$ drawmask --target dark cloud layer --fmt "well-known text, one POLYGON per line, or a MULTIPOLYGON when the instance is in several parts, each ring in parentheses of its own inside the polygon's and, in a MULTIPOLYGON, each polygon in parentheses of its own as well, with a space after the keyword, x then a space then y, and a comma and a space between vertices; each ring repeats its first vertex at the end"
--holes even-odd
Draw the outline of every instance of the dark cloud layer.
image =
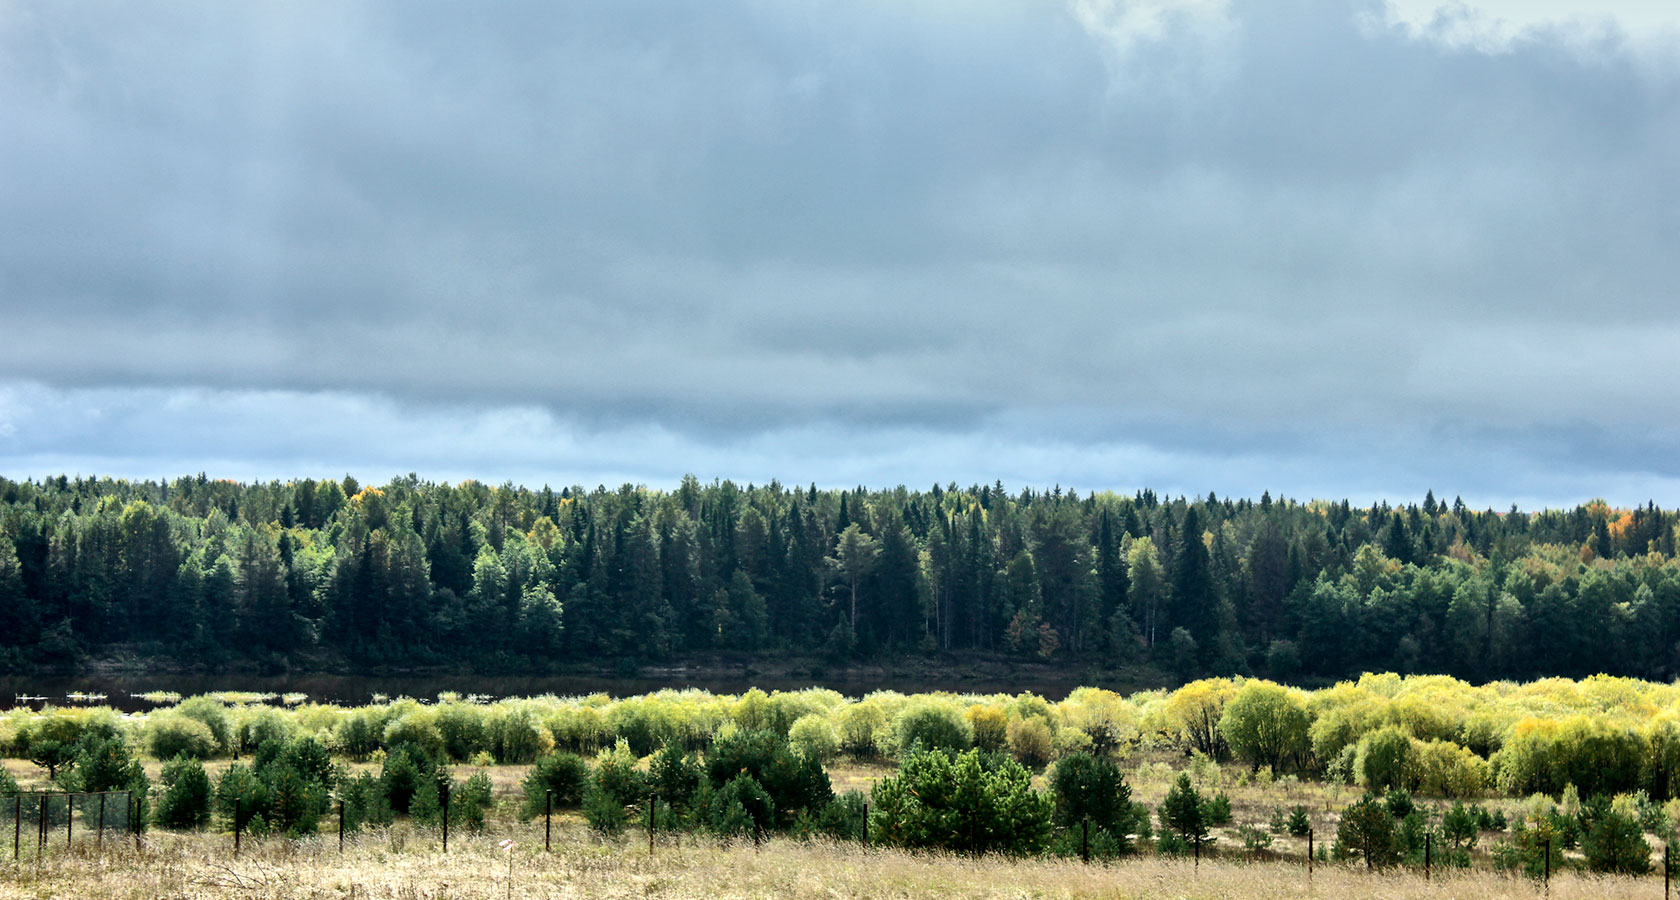
POLYGON ((84 5, 22 2, 0 9, 0 377, 0 469, 34 475, 74 465, 140 475, 170 464, 286 477, 286 466, 420 468, 567 482, 567 471, 657 480, 682 471, 846 483, 1010 477, 1111 487, 1409 496, 1433 485, 1497 499, 1566 502, 1601 494, 1678 503, 1680 263, 1680 46, 1602 33, 1587 47, 1560 26, 1483 53, 1388 24, 1381 4, 1322 0, 927 4, 769 3, 717 3, 84 5))

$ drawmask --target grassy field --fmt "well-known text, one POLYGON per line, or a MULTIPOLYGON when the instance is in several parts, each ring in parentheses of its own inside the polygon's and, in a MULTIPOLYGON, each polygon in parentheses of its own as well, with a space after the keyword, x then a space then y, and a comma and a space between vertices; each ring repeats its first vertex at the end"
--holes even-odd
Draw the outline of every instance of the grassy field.
MULTIPOLYGON (((665 838, 650 859, 644 833, 605 843, 585 830, 574 811, 557 821, 555 853, 543 854, 541 824, 518 824, 513 815, 528 765, 453 765, 457 782, 480 770, 489 775, 494 799, 484 834, 455 833, 445 856, 437 836, 403 819, 396 827, 352 837, 341 857, 335 835, 294 842, 246 838, 245 852, 235 860, 230 834, 148 834, 143 852, 125 840, 108 840, 101 854, 80 830, 75 849, 50 846, 46 859, 36 860, 27 833, 22 861, 12 861, 9 824, 0 838, 0 900, 11 897, 362 897, 433 898, 509 896, 508 856, 494 847, 503 838, 514 838, 512 897, 898 898, 911 897, 1315 898, 1320 897, 1539 897, 1547 893, 1533 882, 1497 872, 1488 850, 1509 834, 1483 831, 1474 844, 1470 871, 1375 873, 1347 864, 1323 864, 1309 883, 1305 872, 1306 840, 1268 827, 1294 806, 1305 807, 1320 849, 1333 842, 1340 813, 1363 792, 1355 787, 1251 771, 1248 765, 1188 756, 1171 740, 1134 741, 1121 764, 1135 800, 1157 809, 1180 771, 1186 771, 1204 798, 1225 794, 1233 820, 1212 830, 1216 841, 1201 865, 1154 856, 1152 849, 1118 864, 1088 866, 1056 857, 1030 860, 917 855, 788 838, 730 846, 702 837, 665 838), (1254 852, 1245 847, 1244 831, 1250 839, 1269 834, 1269 846, 1254 852)), ((438 740, 445 714, 484 726, 522 722, 548 745, 585 733, 595 740, 663 712, 689 723, 671 736, 707 736, 739 722, 798 721, 804 704, 826 699, 812 694, 731 698, 687 694, 619 701, 630 713, 552 699, 485 706, 447 702, 434 707, 403 700, 381 710, 396 718, 372 722, 374 734, 423 732, 438 740), (516 718, 528 706, 548 716, 516 718), (768 718, 780 703, 799 708, 768 718)), ((228 715, 238 722, 279 724, 287 735, 318 735, 328 747, 370 711, 307 707, 282 710, 258 705, 228 707, 228 715)), ((1083 696, 1052 707, 1031 698, 997 701, 1011 716, 1042 706, 1061 736, 1042 750, 1077 748, 1094 710, 1130 722, 1119 697, 1083 696)), ((1662 897, 1662 878, 1597 879, 1572 870, 1553 879, 1550 897, 1662 897)), ((835 792, 863 791, 898 770, 895 761, 869 755, 833 757, 825 767, 835 792)), ((877 733, 913 703, 901 697, 848 702, 833 694, 835 722, 852 706, 881 705, 877 733)), ((1480 802, 1513 821, 1539 801, 1494 797, 1492 782, 1482 783, 1480 802)), ((19 758, 0 761, 26 791, 48 788, 44 770, 19 758)), ((1593 682, 1547 685, 1549 693, 1586 696, 1628 685, 1593 682)), ((165 713, 155 721, 119 723, 131 741, 145 747, 152 728, 179 714, 165 713)), ((1655 740, 1668 734, 1657 706, 1639 707, 1655 740)), ((1416 803, 1437 823, 1448 802, 1419 796, 1416 803)), ((380 771, 378 762, 336 759, 353 773, 380 771)), ((204 763, 213 780, 233 764, 225 754, 204 763)), ((483 740, 455 757, 490 762, 483 740)), ((141 761, 155 789, 162 764, 148 756, 141 761)), ((1605 709, 1629 709, 1623 693, 1609 692, 1605 709)), ((1407 716, 1439 705, 1408 701, 1407 716)), ((1662 836, 1645 836, 1659 862, 1662 836)), ((16 713, 9 722, 21 730, 31 717, 16 713)), ((1042 771, 1033 779, 1040 792, 1049 789, 1042 771)), ((1680 802, 1672 802, 1667 815, 1680 818, 1680 802)), ((1166 695, 1145 700, 1159 708, 1166 695)), ((1582 862, 1579 848, 1566 858, 1582 862)))
MULTIPOLYGON (((654 859, 648 860, 645 839, 632 835, 619 844, 604 843, 586 830, 574 812, 557 816, 555 854, 543 856, 541 822, 521 826, 512 815, 528 766, 489 766, 497 804, 485 835, 454 834, 445 858, 436 834, 400 823, 395 828, 348 839, 345 857, 338 856, 335 835, 294 842, 246 840, 247 852, 234 861, 231 835, 148 833, 143 856, 116 838, 101 859, 84 843, 67 858, 55 847, 39 866, 26 845, 23 865, 0 869, 0 897, 381 897, 422 898, 506 896, 506 856, 491 851, 505 837, 517 839, 514 896, 763 897, 1299 897, 1486 897, 1537 897, 1530 883, 1492 872, 1486 850, 1503 835, 1487 832, 1478 839, 1473 873, 1436 873, 1433 885, 1416 873, 1367 874, 1350 865, 1321 863, 1311 885, 1305 879, 1306 840, 1278 832, 1260 854, 1245 852, 1238 826, 1265 828, 1275 808, 1307 807, 1321 847, 1333 841, 1339 811, 1359 794, 1355 789, 1318 782, 1250 777, 1243 766, 1187 765, 1181 754, 1157 749, 1134 756, 1126 765, 1134 799, 1157 807, 1180 769, 1189 768, 1205 795, 1221 790, 1232 800, 1233 820, 1212 832, 1217 841, 1200 867, 1147 855, 1105 868, 1053 860, 1027 861, 910 855, 877 849, 865 854, 855 846, 777 839, 760 846, 725 847, 703 839, 663 837, 654 859), (502 893, 485 893, 491 875, 502 893)), ((1622 882, 1559 875, 1552 896, 1659 896, 1661 879, 1622 882)), ((835 791, 869 791, 874 782, 897 771, 893 763, 839 758, 826 767, 835 791)), ((42 770, 20 760, 3 761, 26 789, 47 787, 42 770)), ((1490 799, 1484 803, 1515 813, 1518 801, 1490 799)), ((206 764, 213 777, 232 763, 224 759, 206 764)), ((145 765, 155 784, 161 764, 148 760, 145 765)), ((1433 810, 1443 804, 1419 798, 1420 805, 1433 810)), ((8 845, 0 849, 0 860, 11 863, 8 845)), ((475 769, 458 765, 458 778, 475 769)), ((363 762, 353 770, 378 770, 363 762)))
MULTIPOLYGON (((1242 852, 1235 825, 1264 823, 1273 807, 1300 804, 1313 809, 1321 841, 1331 840, 1334 815, 1348 792, 1316 783, 1252 780, 1231 766, 1196 772, 1208 787, 1228 792, 1235 815, 1231 828, 1216 830, 1218 856, 1194 863, 1146 856, 1104 866, 1057 859, 1024 860, 917 854, 790 838, 727 845, 708 838, 662 836, 651 857, 644 832, 604 841, 587 830, 574 812, 556 818, 553 853, 544 853, 542 822, 519 824, 510 815, 523 766, 490 767, 499 806, 484 834, 454 834, 444 855, 437 832, 401 825, 348 838, 343 856, 333 835, 296 841, 247 838, 237 859, 230 835, 149 832, 138 853, 130 839, 109 835, 101 854, 84 833, 71 853, 54 846, 40 862, 26 845, 22 862, 11 862, 9 845, 0 850, 0 898, 87 898, 91 900, 234 897, 429 900, 509 897, 509 859, 513 898, 823 898, 1160 898, 1253 900, 1313 898, 1535 898, 1549 896, 1543 886, 1479 867, 1469 872, 1435 872, 1432 881, 1415 871, 1367 872, 1355 865, 1318 865, 1310 881, 1303 863, 1304 842, 1279 834, 1269 854, 1256 858, 1242 852), (511 855, 495 846, 506 837, 516 842, 511 855)), ((1552 899, 1662 897, 1662 879, 1601 879, 1568 872, 1553 878, 1552 899)), ((1135 797, 1155 805, 1172 777, 1172 755, 1158 754, 1136 760, 1135 797)), ((837 790, 862 789, 894 769, 886 763, 835 762, 829 770, 837 790)))
POLYGON ((0 898, 86 898, 90 900, 141 900, 225 897, 431 900, 509 897, 509 859, 512 863, 512 898, 730 898, 834 900, 844 898, 1180 898, 1184 900, 1298 900, 1302 898, 1557 898, 1654 898, 1662 896, 1662 879, 1600 879, 1571 874, 1555 877, 1548 891, 1536 883, 1481 871, 1424 879, 1420 873, 1377 873, 1346 866, 1319 867, 1310 879, 1299 863, 1205 861, 1198 867, 1189 862, 1142 858, 1106 866, 1059 860, 1018 860, 901 853, 825 842, 784 839, 730 845, 688 837, 659 844, 651 855, 643 836, 600 842, 573 819, 557 825, 554 852, 544 853, 541 825, 497 825, 484 835, 452 837, 449 854, 442 853, 436 835, 400 827, 352 838, 341 856, 333 839, 249 841, 237 859, 226 836, 150 834, 142 852, 127 843, 97 856, 89 846, 36 863, 0 865, 0 898), (517 841, 510 855, 495 846, 506 836, 517 841))

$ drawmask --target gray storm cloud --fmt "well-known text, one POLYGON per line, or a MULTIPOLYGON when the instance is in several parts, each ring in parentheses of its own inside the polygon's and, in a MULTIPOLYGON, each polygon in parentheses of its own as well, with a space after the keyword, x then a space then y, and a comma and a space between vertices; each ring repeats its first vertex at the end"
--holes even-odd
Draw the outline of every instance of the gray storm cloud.
POLYGON ((1153 478, 1257 494, 1271 472, 1305 494, 1408 492, 1459 480, 1490 497, 1572 500, 1614 490, 1676 500, 1673 440, 1680 385, 1680 254, 1680 67, 1651 64, 1680 50, 1603 31, 1587 54, 1561 30, 1532 30, 1492 51, 1432 40, 1372 2, 1079 2, 1069 4, 507 4, 488 10, 437 4, 8 5, 0 19, 0 311, 7 332, 0 353, 0 468, 27 475, 81 464, 124 473, 204 459, 273 477, 286 465, 335 466, 335 444, 363 465, 541 474, 541 461, 635 479, 685 471, 879 482, 1002 476, 1124 487, 1153 478), (946 454, 923 468, 890 450, 909 436, 946 454), (528 448, 490 423, 537 422, 528 448), (349 402, 383 412, 298 421, 349 402), (855 442, 858 456, 811 454, 831 440, 855 442), (502 435, 500 451, 438 434, 502 435), (154 427, 138 410, 183 399, 154 427), (70 411, 93 404, 130 413, 81 419, 70 411), (317 448, 255 437, 308 433, 317 448))

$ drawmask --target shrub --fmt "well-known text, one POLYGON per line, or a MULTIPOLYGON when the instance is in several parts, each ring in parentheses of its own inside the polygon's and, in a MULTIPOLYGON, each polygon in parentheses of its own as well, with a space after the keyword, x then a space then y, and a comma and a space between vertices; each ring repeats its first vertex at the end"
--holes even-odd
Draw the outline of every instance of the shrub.
POLYGON ((1324 775, 1326 782, 1343 785, 1352 784, 1357 780, 1357 770, 1358 748, 1357 744, 1347 744, 1325 765, 1324 775))
POLYGON ((336 777, 330 755, 324 745, 313 737, 305 736, 295 741, 285 749, 280 758, 281 763, 295 770, 308 782, 326 787, 330 786, 336 777))
POLYGON ((1115 762, 1110 757, 1075 754, 1057 762, 1050 775, 1050 784, 1055 803, 1055 821, 1059 826, 1071 828, 1086 820, 1106 832, 1114 845, 1113 854, 1131 853, 1130 835, 1136 827, 1137 809, 1131 801, 1131 791, 1115 762))
POLYGON ((918 698, 906 706, 893 721, 894 738, 900 757, 906 755, 914 749, 963 751, 972 746, 973 736, 968 722, 954 704, 934 698, 918 698))
POLYGON ((1225 748, 1225 739, 1218 727, 1223 715, 1225 705, 1238 692, 1235 685, 1230 679, 1212 678, 1192 682, 1173 692, 1160 711, 1164 728, 1176 744, 1184 749, 1197 751, 1210 757, 1221 757, 1225 748))
POLYGON ((637 769, 637 759, 626 742, 620 741, 612 751, 603 752, 597 758, 590 782, 596 790, 611 798, 621 807, 637 804, 649 797, 649 787, 646 775, 637 769))
POLYGON ((183 830, 200 830, 209 824, 211 813, 212 789, 210 781, 201 763, 195 759, 179 756, 164 765, 161 775, 163 790, 157 802, 154 815, 156 824, 168 828, 183 830))
POLYGON ((449 813, 452 821, 474 833, 479 833, 484 830, 487 810, 492 803, 492 785, 489 775, 481 770, 468 777, 465 783, 451 789, 449 813))
POLYGON ((1637 788, 1642 764, 1651 756, 1642 734, 1584 715, 1560 720, 1523 719, 1511 728, 1509 739, 1490 761, 1501 792, 1521 796, 1535 791, 1556 796, 1566 785, 1574 785, 1585 795, 1612 794, 1637 788))
POLYGON ((1415 745, 1419 792, 1426 795, 1452 798, 1477 796, 1483 792, 1491 780, 1489 763, 1470 750, 1448 741, 1435 740, 1415 745))
POLYGON ((617 738, 628 742, 633 752, 640 756, 645 756, 677 737, 678 730, 676 723, 682 712, 680 703, 675 703, 664 696, 655 695, 619 700, 611 707, 606 716, 608 727, 617 738))
POLYGON ((1049 763, 1053 750, 1052 732, 1047 721, 1041 717, 1034 716, 1009 722, 1008 739, 1011 754, 1022 765, 1036 769, 1049 763))
POLYGON ((857 757, 872 757, 880 754, 880 748, 876 741, 876 734, 887 726, 887 717, 880 705, 866 700, 841 708, 837 718, 842 750, 857 757))
POLYGON ((823 807, 815 822, 815 829, 835 839, 857 841, 864 839, 863 827, 868 808, 867 797, 860 791, 849 791, 836 797, 823 807))
POLYGON ((1581 847, 1588 868, 1594 872, 1637 875, 1642 875, 1651 871, 1650 848, 1646 842, 1639 822, 1632 816, 1607 808, 1596 810, 1593 820, 1582 837, 1581 847))
POLYGON ((586 821, 593 830, 600 834, 615 835, 622 834, 628 822, 624 806, 616 797, 601 789, 591 782, 586 792, 582 809, 586 821))
POLYGON ((493 709, 487 728, 486 738, 491 752, 499 762, 506 764, 522 764, 532 762, 541 754, 553 749, 554 742, 528 706, 502 704, 493 709))
POLYGON ((269 740, 283 744, 291 737, 293 730, 290 718, 279 710, 266 706, 250 706, 237 709, 232 739, 239 751, 253 751, 269 740))
POLYGON ((1135 740, 1139 731, 1134 711, 1119 694, 1099 688, 1081 687, 1073 691, 1056 708, 1059 724, 1058 734, 1077 733, 1080 738, 1079 743, 1087 745, 1092 753, 1101 754, 1113 752, 1135 740))
POLYGON ((165 713, 160 713, 149 717, 146 723, 145 736, 147 750, 155 759, 170 760, 183 756, 194 759, 206 759, 214 755, 218 748, 218 744, 210 727, 201 721, 183 716, 165 713))
POLYGON ((1412 795, 1404 789, 1398 788, 1392 788, 1387 793, 1384 799, 1384 803, 1391 816, 1397 819, 1404 819, 1416 808, 1412 795))
POLYGON ((1250 825, 1240 825, 1238 829, 1238 833, 1244 844, 1244 849, 1250 852, 1256 852, 1268 849, 1274 840, 1270 831, 1250 825))
POLYGON ((268 786, 268 803, 263 812, 267 825, 274 830, 281 831, 290 836, 315 833, 320 818, 327 808, 328 796, 326 785, 307 777, 293 766, 283 763, 262 772, 268 786))
POLYGON ((826 715, 819 713, 812 713, 804 716, 794 722, 789 731, 789 743, 795 750, 815 757, 821 761, 826 761, 831 758, 838 752, 840 745, 840 738, 838 730, 828 719, 826 715))
POLYGON ((335 775, 324 747, 312 738, 304 738, 288 746, 272 739, 260 744, 249 766, 236 764, 228 769, 216 784, 215 807, 230 827, 248 828, 258 833, 276 829, 292 836, 314 832, 329 803, 329 791, 335 775))
POLYGON ((127 743, 119 737, 102 737, 89 732, 76 745, 74 770, 66 780, 71 789, 93 793, 117 790, 131 790, 143 798, 149 785, 139 760, 131 755, 127 743))
POLYGON ((345 830, 353 832, 370 825, 377 826, 392 824, 394 816, 380 781, 370 773, 365 772, 346 780, 340 787, 340 797, 344 805, 345 830))
POLYGON ((972 750, 954 756, 938 751, 914 751, 903 760, 898 774, 877 782, 872 792, 871 833, 890 846, 952 850, 972 853, 999 852, 1022 854, 1040 851, 1048 844, 1053 808, 1051 799, 1031 789, 1031 774, 1014 760, 994 758, 984 763, 980 752, 972 750))
POLYGON ((1205 845, 1213 843, 1208 833, 1207 806, 1193 786, 1187 773, 1180 773, 1176 782, 1169 790, 1157 812, 1163 828, 1169 830, 1186 845, 1205 845))
POLYGON ((1393 787, 1411 788, 1416 786, 1417 774, 1413 748, 1414 740, 1403 730, 1395 726, 1388 726, 1366 735, 1358 741, 1354 769, 1356 778, 1368 791, 1381 792, 1393 787))
POLYGON ((655 755, 650 766, 650 778, 654 792, 666 803, 678 809, 686 809, 692 802, 695 794, 705 779, 705 773, 692 753, 687 753, 674 743, 669 743, 655 755))
POLYGON ((1291 811, 1286 826, 1289 833, 1295 837, 1306 837, 1311 830, 1311 825, 1306 806, 1297 805, 1291 811))
POLYGON ((442 821, 443 811, 443 791, 448 782, 439 780, 439 771, 432 776, 421 781, 417 786, 409 804, 408 813, 413 823, 427 827, 439 827, 442 821))
POLYGON ((588 779, 588 771, 585 762, 577 755, 569 752, 557 751, 539 759, 520 784, 524 799, 519 814, 522 819, 527 820, 546 811, 551 791, 554 806, 559 808, 576 807, 582 802, 588 779))
POLYGON ((216 812, 223 818, 227 831, 246 830, 254 818, 258 817, 267 806, 269 801, 268 789, 245 764, 235 763, 225 770, 216 784, 214 803, 216 812))
POLYGON ((1249 761, 1253 770, 1269 765, 1276 772, 1286 760, 1299 760, 1309 748, 1308 731, 1310 722, 1305 705, 1292 691, 1274 683, 1262 681, 1247 681, 1224 707, 1219 723, 1219 732, 1235 753, 1249 761))
POLYGON ((381 747, 383 727, 374 709, 358 709, 346 712, 334 726, 333 741, 339 751, 357 760, 366 760, 381 747))
POLYGON ((706 756, 707 779, 712 787, 720 789, 740 774, 748 774, 770 794, 781 817, 776 824, 780 827, 791 825, 793 816, 802 810, 815 816, 833 797, 827 775, 814 757, 794 753, 785 739, 771 731, 738 731, 718 738, 706 756))
POLYGON ((1537 821, 1531 826, 1519 820, 1512 830, 1511 839, 1498 841, 1491 849, 1491 854, 1497 867, 1510 871, 1518 871, 1536 879, 1541 878, 1549 865, 1551 871, 1559 871, 1565 862, 1565 849, 1552 820, 1548 817, 1537 821))
POLYGON ((1129 840, 1123 845, 1109 830, 1090 825, 1088 830, 1084 827, 1063 828, 1056 832, 1048 849, 1049 854, 1065 857, 1079 857, 1088 850, 1091 857, 1097 859, 1114 859, 1132 852, 1129 840))
POLYGON ((583 705, 558 710, 547 717, 545 725, 556 745, 565 747, 581 754, 596 751, 605 745, 608 732, 605 716, 597 706, 583 705))
POLYGON ((440 706, 436 712, 434 724, 442 743, 442 750, 451 760, 466 761, 485 749, 486 743, 485 712, 482 707, 470 703, 452 702, 440 706))
POLYGON ((436 768, 435 762, 413 745, 401 745, 390 751, 383 762, 380 778, 382 792, 390 808, 397 814, 408 814, 416 792, 424 781, 431 778, 436 768))
POLYGON ((444 754, 444 741, 436 725, 436 716, 432 710, 420 707, 412 707, 404 714, 388 723, 384 728, 382 744, 389 752, 400 746, 411 745, 428 758, 435 759, 444 754))
POLYGON ((173 712, 182 717, 203 723, 209 730, 220 751, 231 749, 232 743, 232 726, 226 705, 216 698, 207 696, 196 696, 184 700, 174 707, 173 712))
POLYGON ((1232 819, 1232 811, 1229 797, 1221 791, 1206 799, 1203 805, 1203 816, 1208 826, 1217 826, 1229 824, 1232 819))
POLYGON ((1383 803, 1369 793, 1344 810, 1338 827, 1334 851, 1337 858, 1345 859, 1362 857, 1370 868, 1385 868, 1399 861, 1401 848, 1395 829, 1395 820, 1383 803))
POLYGON ((706 819, 709 828, 719 835, 738 835, 751 832, 759 835, 773 827, 775 820, 775 804, 770 795, 754 778, 743 772, 719 789, 711 793, 706 819))
POLYGON ((1478 838, 1479 826, 1479 816, 1475 807, 1468 807, 1460 800, 1443 815, 1441 828, 1443 836, 1453 848, 1473 848, 1478 838))
POLYGON ((997 707, 976 705, 968 708, 964 714, 969 723, 975 747, 988 753, 1005 751, 1008 747, 1008 718, 1006 713, 997 707))

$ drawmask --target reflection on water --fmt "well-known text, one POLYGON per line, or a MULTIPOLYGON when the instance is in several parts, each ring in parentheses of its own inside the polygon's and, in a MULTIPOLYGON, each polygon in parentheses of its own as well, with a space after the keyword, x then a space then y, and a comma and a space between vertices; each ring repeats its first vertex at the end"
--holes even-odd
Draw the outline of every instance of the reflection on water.
POLYGON ((668 689, 698 688, 720 694, 738 694, 755 687, 768 691, 824 687, 855 698, 880 689, 907 692, 1016 693, 1027 690, 1055 701, 1080 683, 1071 673, 1066 677, 1001 680, 971 679, 946 681, 926 678, 815 679, 780 676, 696 677, 512 676, 444 675, 400 676, 293 675, 281 676, 219 675, 126 675, 59 677, 0 676, 0 709, 44 706, 105 705, 127 712, 144 711, 192 695, 225 692, 249 694, 245 699, 277 703, 315 702, 361 706, 382 697, 413 697, 430 701, 444 691, 490 699, 539 695, 575 696, 602 693, 618 698, 668 689))

